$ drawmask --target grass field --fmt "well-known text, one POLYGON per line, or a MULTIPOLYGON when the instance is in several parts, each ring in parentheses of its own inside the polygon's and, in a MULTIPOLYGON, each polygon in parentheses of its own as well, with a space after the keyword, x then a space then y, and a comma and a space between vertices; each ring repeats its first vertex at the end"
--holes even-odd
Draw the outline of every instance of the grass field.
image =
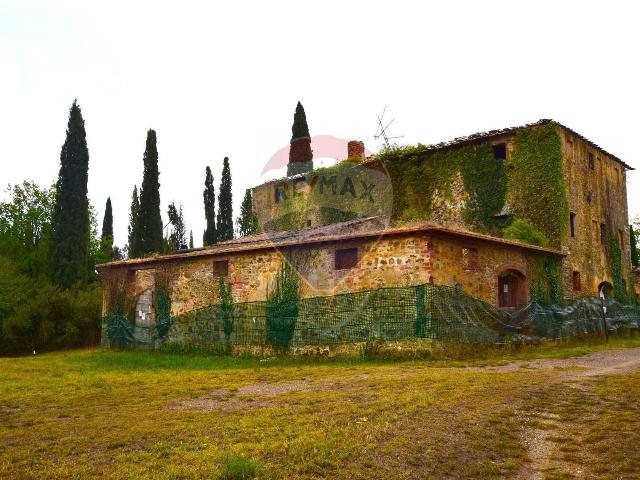
POLYGON ((530 368, 527 362, 539 357, 567 358, 604 349, 640 346, 639 339, 613 340, 608 348, 602 345, 549 349, 469 361, 445 361, 269 360, 89 350, 0 359, 0 478, 233 478, 354 478, 637 478, 640 474, 640 376, 635 370, 591 377, 573 377, 574 367, 530 368), (519 359, 518 368, 488 367, 519 359))

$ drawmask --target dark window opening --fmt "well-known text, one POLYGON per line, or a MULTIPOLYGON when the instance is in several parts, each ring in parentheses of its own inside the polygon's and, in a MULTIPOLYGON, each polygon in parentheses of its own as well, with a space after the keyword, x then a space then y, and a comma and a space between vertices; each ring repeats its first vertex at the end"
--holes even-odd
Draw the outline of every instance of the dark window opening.
POLYGON ((506 145, 505 143, 499 143, 501 144, 496 144, 492 146, 493 148, 494 159, 503 161, 506 160, 507 156, 506 145))
POLYGON ((278 203, 282 202, 282 201, 286 200, 286 196, 284 187, 280 186, 275 188, 275 202, 278 203))
POLYGON ((593 170, 595 169, 595 161, 593 153, 588 153, 588 164, 590 169, 593 170))
POLYGON ((226 277, 228 274, 229 261, 227 260, 216 260, 218 261, 214 261, 213 266, 214 276, 219 277, 226 277))
POLYGON ((607 236, 606 225, 604 224, 600 224, 600 240, 602 245, 606 244, 607 240, 607 236))
POLYGON ((358 261, 358 248, 347 248, 345 249, 339 249, 335 251, 335 269, 338 270, 351 268, 356 266, 358 261))
POLYGON ((580 272, 576 271, 573 271, 572 276, 572 280, 573 292, 577 292, 581 291, 581 287, 580 272))
POLYGON ((311 227, 312 223, 313 222, 309 219, 307 219, 306 223, 307 227, 311 227))
POLYGON ((478 252, 476 248, 470 248, 464 247, 466 248, 462 248, 462 263, 463 269, 468 270, 476 270, 478 267, 478 252))
POLYGON ((576 236, 576 214, 574 213, 570 213, 570 236, 573 238, 577 237, 576 236))

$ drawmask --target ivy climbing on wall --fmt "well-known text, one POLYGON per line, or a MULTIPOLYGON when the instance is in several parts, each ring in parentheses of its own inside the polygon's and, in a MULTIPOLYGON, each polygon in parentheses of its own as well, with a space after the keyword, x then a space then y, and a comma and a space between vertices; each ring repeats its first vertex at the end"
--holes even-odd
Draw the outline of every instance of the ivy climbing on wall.
POLYGON ((515 147, 508 166, 509 199, 515 217, 527 220, 548 239, 550 246, 559 247, 563 236, 566 232, 569 214, 563 170, 561 141, 554 122, 542 126, 520 129, 515 136, 515 147))
POLYGON ((559 258, 545 255, 541 255, 530 260, 528 266, 529 288, 529 294, 532 302, 538 303, 542 305, 559 304, 563 301, 562 272, 562 263, 559 258))
POLYGON ((615 299, 621 302, 625 302, 627 299, 627 294, 624 282, 622 270, 622 254, 620 244, 618 238, 612 238, 609 243, 609 265, 611 273, 613 286, 613 294, 615 299))
POLYGON ((426 153, 426 146, 420 145, 387 149, 378 156, 384 163, 390 175, 393 189, 393 218, 399 220, 432 219, 436 214, 437 198, 454 206, 464 199, 461 214, 464 222, 482 231, 497 233, 498 223, 495 216, 504 206, 507 187, 507 180, 504 163, 494 158, 492 146, 487 143, 471 145, 426 153), (463 192, 455 189, 462 186, 463 192), (456 180, 461 179, 461 185, 456 180))

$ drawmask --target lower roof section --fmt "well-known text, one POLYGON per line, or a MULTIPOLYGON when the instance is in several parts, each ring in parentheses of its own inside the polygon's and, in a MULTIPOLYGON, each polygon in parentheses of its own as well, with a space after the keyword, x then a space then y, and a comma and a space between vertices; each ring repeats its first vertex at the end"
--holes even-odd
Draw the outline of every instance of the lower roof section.
POLYGON ((489 243, 515 249, 558 256, 566 256, 561 251, 469 231, 426 222, 394 227, 388 227, 382 217, 371 217, 319 227, 290 231, 268 232, 227 241, 212 246, 185 250, 171 254, 117 261, 98 265, 97 270, 113 268, 144 268, 160 263, 185 261, 207 257, 212 257, 277 249, 286 249, 307 246, 318 246, 327 244, 361 240, 374 241, 379 238, 399 237, 423 234, 452 237, 489 243))

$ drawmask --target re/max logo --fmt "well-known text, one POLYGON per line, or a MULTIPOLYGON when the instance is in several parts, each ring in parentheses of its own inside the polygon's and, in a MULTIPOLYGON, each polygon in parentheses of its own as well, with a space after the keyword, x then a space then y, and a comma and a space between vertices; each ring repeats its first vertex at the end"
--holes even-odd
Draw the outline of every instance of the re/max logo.
POLYGON ((336 175, 315 175, 309 179, 302 179, 294 180, 293 185, 287 184, 276 186, 275 202, 288 201, 291 191, 293 196, 305 195, 305 192, 303 188, 305 184, 309 186, 308 194, 314 194, 338 196, 345 196, 355 199, 368 199, 370 203, 374 203, 373 192, 376 185, 365 180, 347 176, 340 178, 336 175))

